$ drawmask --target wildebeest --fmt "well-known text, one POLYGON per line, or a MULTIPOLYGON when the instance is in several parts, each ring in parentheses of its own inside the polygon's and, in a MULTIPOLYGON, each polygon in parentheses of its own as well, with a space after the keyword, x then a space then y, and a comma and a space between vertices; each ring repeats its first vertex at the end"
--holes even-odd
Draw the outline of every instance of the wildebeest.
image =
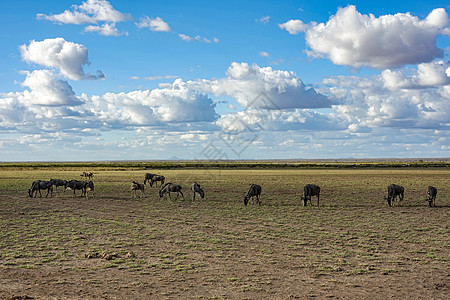
POLYGON ((136 193, 138 190, 141 191, 142 196, 144 196, 145 198, 144 189, 145 185, 143 184, 138 183, 134 181, 133 181, 130 188, 132 193, 134 190, 134 196, 136 199, 136 193))
POLYGON ((57 190, 58 186, 62 186, 64 187, 67 182, 66 180, 54 179, 50 179, 50 180, 53 184, 55 186, 55 190, 57 190))
POLYGON ((428 186, 427 193, 427 199, 426 199, 429 203, 430 208, 435 206, 435 201, 437 193, 437 188, 436 188, 432 186, 428 186))
POLYGON ((261 194, 262 189, 260 185, 255 184, 251 184, 249 191, 247 194, 244 198, 244 205, 247 205, 250 199, 253 199, 253 197, 256 197, 257 200, 256 201, 257 204, 261 205, 261 202, 259 198, 261 194))
POLYGON ((91 180, 93 178, 94 174, 92 172, 84 171, 83 172, 80 176, 83 178, 81 179, 89 180, 87 179, 91 180))
POLYGON ((193 200, 191 201, 195 201, 195 198, 197 192, 201 197, 203 199, 205 195, 203 190, 198 183, 194 182, 191 186, 191 190, 193 191, 193 200))
POLYGON ((404 187, 399 185, 392 184, 388 186, 388 197, 385 196, 384 199, 387 200, 389 206, 394 206, 393 201, 395 201, 398 195, 399 197, 399 204, 402 200, 403 202, 404 194, 404 187))
POLYGON ((181 190, 182 190, 182 187, 180 185, 176 185, 171 183, 167 183, 161 188, 159 192, 159 196, 162 198, 165 194, 168 194, 169 195, 169 199, 171 199, 170 193, 177 193, 177 196, 175 200, 177 199, 179 194, 181 194, 184 200, 184 196, 181 190))
POLYGON ((52 198, 53 188, 53 182, 51 181, 45 181, 37 180, 32 183, 31 187, 28 191, 29 196, 32 197, 34 196, 36 199, 37 193, 38 191, 40 195, 40 197, 42 197, 41 190, 43 190, 47 189, 47 192, 46 197, 47 197, 49 193, 49 191, 52 198))
POLYGON ((81 190, 81 195, 79 196, 83 196, 85 188, 88 184, 89 183, 85 181, 71 180, 72 181, 68 181, 65 186, 65 190, 66 192, 69 188, 70 189, 74 191, 74 196, 76 196, 76 190, 81 190))
POLYGON ((83 192, 86 197, 87 200, 88 198, 88 193, 91 192, 92 192, 93 196, 95 197, 94 185, 93 181, 91 181, 87 182, 87 183, 82 191, 82 195, 83 194, 83 192))
POLYGON ((159 180, 161 183, 161 187, 164 183, 165 179, 165 177, 161 175, 153 175, 152 179, 151 177, 150 186, 152 187, 155 182, 156 184, 155 186, 157 186, 157 183, 159 180))
POLYGON ((317 196, 317 206, 319 206, 320 192, 320 187, 317 185, 312 184, 308 184, 304 186, 304 193, 301 199, 304 203, 304 206, 307 206, 308 199, 311 205, 312 205, 311 197, 313 196, 317 196))
POLYGON ((150 185, 151 180, 154 175, 155 175, 157 174, 147 173, 145 174, 144 185, 145 185, 148 181, 150 185))

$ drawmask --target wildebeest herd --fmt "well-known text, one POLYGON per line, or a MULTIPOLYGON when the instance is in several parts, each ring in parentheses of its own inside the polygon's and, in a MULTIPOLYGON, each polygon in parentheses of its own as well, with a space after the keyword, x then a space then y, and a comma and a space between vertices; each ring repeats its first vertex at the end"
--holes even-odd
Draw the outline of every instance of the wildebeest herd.
POLYGON ((95 197, 94 190, 94 184, 92 180, 93 176, 93 173, 84 171, 80 176, 85 180, 70 180, 70 181, 58 179, 51 179, 47 181, 41 180, 37 180, 32 183, 31 187, 28 191, 29 197, 36 197, 38 192, 42 198, 41 190, 47 190, 46 198, 50 192, 50 197, 54 196, 53 195, 53 185, 56 191, 60 186, 64 187, 64 192, 72 189, 76 197, 76 190, 81 190, 81 196, 88 197, 90 191, 95 197))
MULTIPOLYGON (((93 173, 84 171, 80 176, 85 180, 71 180, 69 181, 57 179, 50 179, 49 181, 37 180, 32 183, 31 187, 28 191, 29 197, 36 197, 38 192, 42 198, 41 190, 47 190, 46 198, 50 192, 50 197, 53 197, 53 185, 56 189, 61 186, 64 187, 64 193, 68 190, 73 190, 75 197, 76 195, 75 190, 81 190, 81 197, 85 196, 87 199, 90 192, 94 193, 93 173)), ((145 198, 144 189, 148 181, 150 187, 156 186, 160 182, 159 196, 162 198, 166 195, 171 199, 171 193, 176 193, 175 201, 180 194, 184 200, 184 196, 181 185, 170 183, 165 183, 165 177, 161 175, 146 173, 143 184, 133 181, 131 184, 131 192, 134 192, 134 198, 139 190, 145 198)), ((400 206, 404 198, 404 194, 405 190, 403 186, 392 184, 387 188, 388 194, 384 198, 387 202, 389 206, 393 206, 396 200, 400 206)), ((306 207, 308 202, 312 205, 311 197, 317 196, 317 206, 319 206, 320 193, 321 189, 320 186, 313 184, 305 184, 301 200, 306 207)), ((250 201, 256 199, 255 204, 261 205, 260 197, 262 190, 262 186, 255 184, 251 184, 248 192, 244 197, 244 205, 248 205, 250 201)), ((426 202, 427 200, 430 207, 434 207, 437 194, 437 188, 428 185, 426 202)), ((196 193, 203 199, 206 193, 196 181, 190 186, 193 193, 193 197, 192 201, 195 201, 196 193)))

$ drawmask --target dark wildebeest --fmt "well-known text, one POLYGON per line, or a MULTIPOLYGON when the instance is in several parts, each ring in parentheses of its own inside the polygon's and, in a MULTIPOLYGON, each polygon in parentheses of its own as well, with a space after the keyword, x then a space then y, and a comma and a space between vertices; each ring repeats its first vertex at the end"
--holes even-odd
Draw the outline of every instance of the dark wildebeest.
POLYGON ((394 203, 393 203, 396 199, 398 195, 399 197, 399 204, 402 200, 403 202, 404 194, 404 187, 398 185, 392 184, 389 186, 388 187, 388 197, 385 196, 384 199, 387 200, 389 206, 394 206, 394 203))
POLYGON ((67 182, 65 186, 65 190, 66 192, 69 188, 70 189, 74 191, 74 198, 76 195, 75 191, 77 190, 81 190, 81 195, 79 196, 83 196, 84 192, 85 189, 88 184, 88 182, 84 181, 72 180, 68 182, 67 182))
POLYGON ((247 194, 244 198, 244 205, 247 205, 250 199, 253 199, 253 197, 256 197, 257 200, 256 201, 257 204, 261 205, 261 202, 259 198, 261 194, 262 189, 260 185, 255 184, 251 184, 249 191, 247 194))
POLYGON ((148 181, 150 185, 151 180, 154 175, 155 175, 157 174, 147 173, 145 174, 144 185, 145 185, 148 181))
POLYGON ((160 189, 159 194, 161 198, 166 194, 170 195, 169 196, 170 201, 171 199, 170 193, 177 193, 177 196, 175 200, 177 199, 179 194, 181 194, 184 200, 184 196, 181 190, 182 190, 182 187, 180 185, 176 185, 171 183, 167 183, 160 189))
POLYGON ((83 172, 80 176, 83 178, 81 179, 88 180, 88 179, 91 180, 93 176, 94 176, 92 172, 84 171, 83 172))
POLYGON ((308 200, 312 206, 311 196, 317 196, 317 206, 319 206, 320 192, 320 187, 317 185, 312 184, 308 184, 304 186, 304 193, 301 199, 304 202, 304 206, 308 206, 307 205, 308 200))
POLYGON ((193 200, 191 201, 195 201, 195 198, 197 192, 201 197, 203 199, 205 195, 203 190, 198 183, 194 182, 191 186, 191 190, 193 191, 193 200))
POLYGON ((165 177, 161 175, 154 175, 151 179, 150 184, 151 188, 155 182, 156 184, 155 186, 157 186, 157 183, 159 180, 161 183, 161 187, 164 183, 165 179, 165 177))
POLYGON ((143 184, 138 183, 134 181, 133 181, 130 188, 132 193, 134 190, 134 198, 136 198, 136 193, 138 190, 141 191, 141 196, 144 196, 145 198, 144 189, 145 185, 143 184))
POLYGON ((64 187, 67 182, 66 180, 54 179, 50 179, 55 187, 55 190, 57 190, 58 186, 62 186, 64 187))
POLYGON ((437 194, 437 188, 436 188, 432 186, 428 186, 427 195, 427 199, 426 199, 429 203, 430 208, 435 206, 435 201, 437 194))
POLYGON ((92 192, 93 197, 95 197, 94 185, 93 181, 91 181, 87 182, 87 183, 82 191, 82 195, 83 194, 83 192, 86 197, 87 200, 88 198, 88 193, 91 192, 92 192))
POLYGON ((37 193, 38 191, 40 195, 40 197, 42 197, 41 190, 43 190, 47 189, 47 192, 46 197, 47 197, 49 193, 49 191, 52 198, 53 188, 53 182, 51 181, 45 181, 37 180, 32 183, 31 189, 28 190, 28 193, 30 197, 33 197, 33 192, 36 199, 37 193))

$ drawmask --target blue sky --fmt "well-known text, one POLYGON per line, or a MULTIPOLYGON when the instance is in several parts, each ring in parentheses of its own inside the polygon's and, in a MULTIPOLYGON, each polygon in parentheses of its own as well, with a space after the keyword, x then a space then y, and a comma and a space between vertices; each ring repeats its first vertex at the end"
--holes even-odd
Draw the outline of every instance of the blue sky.
POLYGON ((110 1, 100 0, 44 1, 17 0, 0 2, 0 37, 3 42, 0 48, 0 153, 3 161, 66 161, 167 159, 174 157, 185 159, 256 159, 414 157, 448 157, 450 152, 450 26, 447 1, 353 1, 222 1, 110 1))

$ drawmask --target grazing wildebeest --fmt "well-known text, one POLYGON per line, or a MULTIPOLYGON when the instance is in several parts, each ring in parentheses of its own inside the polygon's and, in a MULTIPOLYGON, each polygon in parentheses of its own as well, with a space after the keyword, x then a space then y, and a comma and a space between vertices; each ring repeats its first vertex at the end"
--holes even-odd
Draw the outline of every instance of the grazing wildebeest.
POLYGON ((144 189, 145 185, 143 184, 138 183, 134 181, 133 181, 131 185, 131 192, 135 191, 134 192, 134 196, 136 199, 136 193, 138 190, 141 191, 141 196, 144 196, 145 198, 144 189))
POLYGON ((83 196, 85 188, 88 184, 88 182, 84 181, 72 180, 68 182, 67 182, 65 186, 65 190, 66 192, 69 188, 70 189, 74 191, 74 198, 76 195, 76 190, 81 190, 81 195, 79 196, 83 196))
POLYGON ((58 186, 66 186, 64 185, 68 182, 66 180, 54 179, 50 179, 55 187, 55 190, 57 190, 58 186))
POLYGON ((92 172, 84 171, 83 172, 80 176, 83 178, 81 179, 87 180, 89 179, 90 180, 92 179, 94 175, 93 174, 92 172))
POLYGON ((398 195, 399 197, 399 204, 402 200, 403 202, 404 194, 404 187, 399 185, 391 184, 392 185, 388 186, 388 197, 385 196, 384 199, 387 200, 389 206, 394 206, 394 203, 393 203, 396 199, 398 195))
POLYGON ((84 191, 85 198, 88 199, 88 193, 91 192, 92 192, 93 197, 95 197, 94 185, 93 181, 91 181, 87 182, 87 183, 82 191, 82 195, 84 191))
POLYGON ((182 190, 182 187, 180 185, 176 185, 171 183, 167 183, 160 189, 159 194, 161 198, 166 194, 170 195, 169 196, 170 201, 171 199, 170 193, 172 192, 172 193, 176 192, 177 194, 177 196, 175 200, 178 198, 179 194, 181 194, 184 200, 184 196, 181 190, 182 190))
POLYGON ((261 202, 259 198, 261 194, 262 189, 260 185, 255 184, 251 184, 249 191, 247 194, 244 198, 244 205, 247 205, 250 199, 253 199, 253 197, 256 197, 257 200, 256 201, 257 204, 261 205, 261 202))
POLYGON ((317 206, 319 206, 320 191, 320 187, 317 185, 312 184, 308 184, 304 186, 304 193, 301 199, 304 203, 304 206, 307 206, 308 199, 311 205, 312 205, 311 197, 313 196, 317 196, 317 206))
POLYGON ((161 175, 154 175, 151 179, 150 184, 151 188, 155 182, 156 184, 155 186, 157 186, 157 183, 159 180, 161 183, 161 187, 164 183, 165 179, 165 177, 161 175))
POLYGON ((435 206, 435 201, 437 193, 437 188, 436 188, 432 186, 428 186, 427 195, 427 199, 426 199, 429 203, 430 208, 435 206))
POLYGON ((157 174, 147 173, 145 174, 144 185, 145 185, 148 181, 150 185, 151 180, 154 175, 155 175, 157 174))
POLYGON ((47 189, 47 192, 46 197, 47 197, 49 193, 49 191, 52 198, 53 188, 53 182, 51 181, 45 181, 37 180, 32 183, 31 189, 28 190, 28 193, 30 197, 33 197, 33 192, 36 199, 37 193, 38 191, 40 195, 40 197, 42 197, 41 190, 43 190, 47 189))
POLYGON ((197 192, 201 197, 203 199, 205 194, 204 193, 203 189, 202 189, 198 183, 194 182, 191 186, 191 190, 193 191, 193 200, 191 201, 195 201, 195 198, 197 192))

